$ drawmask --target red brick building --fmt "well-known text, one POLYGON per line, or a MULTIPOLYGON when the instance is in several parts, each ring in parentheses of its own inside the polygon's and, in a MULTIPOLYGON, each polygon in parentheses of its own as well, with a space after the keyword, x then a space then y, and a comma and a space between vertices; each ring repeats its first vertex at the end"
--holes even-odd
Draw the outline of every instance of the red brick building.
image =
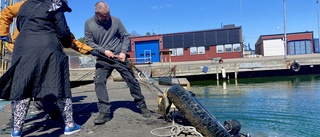
POLYGON ((209 60, 213 58, 220 57, 223 59, 230 58, 241 58, 243 53, 242 38, 242 27, 230 26, 219 29, 205 30, 188 32, 174 33, 158 35, 135 37, 131 37, 131 44, 130 51, 127 53, 138 63, 144 63, 149 61, 154 62, 169 62, 170 60, 173 62, 194 61, 199 60, 209 60))

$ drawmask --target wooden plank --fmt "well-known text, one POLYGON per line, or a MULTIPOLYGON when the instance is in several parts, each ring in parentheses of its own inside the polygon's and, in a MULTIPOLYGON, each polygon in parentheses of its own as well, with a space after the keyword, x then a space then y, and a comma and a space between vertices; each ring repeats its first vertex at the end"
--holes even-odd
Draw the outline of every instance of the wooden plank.
POLYGON ((175 84, 179 84, 179 82, 177 78, 172 78, 172 83, 175 84))
POLYGON ((185 78, 179 78, 179 80, 178 80, 180 85, 186 89, 186 90, 190 90, 190 82, 185 78))

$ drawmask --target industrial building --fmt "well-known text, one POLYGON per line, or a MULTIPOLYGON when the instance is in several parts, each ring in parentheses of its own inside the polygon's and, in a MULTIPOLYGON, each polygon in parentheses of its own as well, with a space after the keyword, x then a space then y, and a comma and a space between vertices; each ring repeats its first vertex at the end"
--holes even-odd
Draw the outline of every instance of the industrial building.
POLYGON ((265 35, 261 35, 257 41, 255 45, 255 53, 259 55, 266 56, 290 55, 307 54, 311 54, 315 53, 315 49, 313 36, 313 32, 311 31, 305 31, 307 32, 287 33, 287 45, 285 48, 284 43, 284 34, 265 35))
POLYGON ((186 32, 174 33, 158 35, 135 37, 131 37, 131 46, 128 53, 133 61, 137 63, 154 62, 179 62, 188 61, 205 60, 209 60, 213 58, 220 58, 224 59, 231 58, 241 58, 243 54, 242 37, 242 28, 232 25, 228 25, 218 29, 205 30, 186 32))

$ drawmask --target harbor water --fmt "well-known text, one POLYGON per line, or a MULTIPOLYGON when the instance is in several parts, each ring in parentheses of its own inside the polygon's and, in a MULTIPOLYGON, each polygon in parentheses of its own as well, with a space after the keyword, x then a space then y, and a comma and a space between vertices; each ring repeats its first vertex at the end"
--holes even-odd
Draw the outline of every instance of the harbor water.
MULTIPOLYGON (((209 111, 222 123, 227 120, 234 119, 239 121, 242 127, 240 132, 245 134, 248 133, 253 137, 316 137, 320 136, 320 75, 305 75, 301 76, 279 77, 241 79, 235 80, 226 80, 216 81, 212 80, 204 81, 191 81, 191 91, 195 93, 197 98, 202 105, 209 111)), ((9 101, 0 100, 0 107, 6 104, 10 104, 9 101)))
POLYGON ((320 136, 320 75, 306 75, 302 76, 281 77, 261 78, 256 78, 220 81, 191 81, 191 91, 195 93, 200 103, 218 119, 222 123, 227 120, 232 119, 238 120, 241 124, 241 133, 250 133, 252 137, 313 137, 320 136))

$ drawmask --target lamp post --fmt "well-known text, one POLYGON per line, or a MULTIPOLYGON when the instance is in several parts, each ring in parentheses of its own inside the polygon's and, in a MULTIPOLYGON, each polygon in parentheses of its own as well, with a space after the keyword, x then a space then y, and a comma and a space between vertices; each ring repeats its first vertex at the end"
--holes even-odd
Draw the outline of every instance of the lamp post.
POLYGON ((284 16, 284 59, 286 59, 287 51, 287 42, 286 27, 286 0, 283 1, 284 16))
POLYGON ((318 38, 320 38, 320 34, 319 21, 319 13, 318 6, 319 0, 316 1, 317 5, 317 21, 318 25, 317 23, 318 27, 318 38))

